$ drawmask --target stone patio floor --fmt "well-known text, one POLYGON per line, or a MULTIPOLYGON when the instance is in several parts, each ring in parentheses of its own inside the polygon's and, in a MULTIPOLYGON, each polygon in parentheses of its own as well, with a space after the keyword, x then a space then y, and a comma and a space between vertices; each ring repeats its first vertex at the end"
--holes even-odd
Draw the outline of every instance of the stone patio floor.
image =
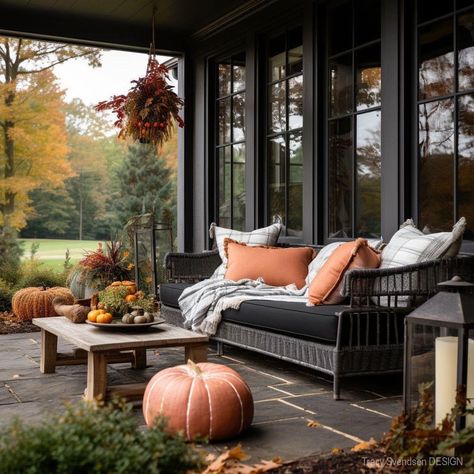
MULTIPOLYGON (((352 378, 342 382, 342 400, 334 401, 332 397, 332 382, 330 377, 283 361, 227 346, 223 357, 218 357, 211 345, 209 361, 230 366, 242 375, 251 388, 255 403, 255 414, 252 427, 238 439, 207 446, 209 451, 218 451, 241 443, 253 462, 278 456, 288 461, 312 454, 329 451, 334 448, 348 448, 361 441, 379 437, 389 428, 392 416, 399 414, 401 410, 402 379, 400 375, 352 378), (320 423, 319 427, 308 427, 310 419, 320 423)), ((58 367, 55 374, 41 374, 39 369, 40 347, 40 333, 0 335, 0 429, 16 416, 27 422, 37 422, 49 412, 60 412, 65 401, 80 400, 86 384, 86 369, 84 365, 58 367)), ((108 369, 109 385, 146 381, 158 371, 164 368, 183 363, 183 349, 173 348, 159 351, 148 350, 148 367, 143 370, 134 370, 127 364, 110 365, 108 369)), ((72 346, 59 339, 59 352, 71 352, 72 346)), ((140 423, 144 423, 139 405, 135 410, 140 423)))

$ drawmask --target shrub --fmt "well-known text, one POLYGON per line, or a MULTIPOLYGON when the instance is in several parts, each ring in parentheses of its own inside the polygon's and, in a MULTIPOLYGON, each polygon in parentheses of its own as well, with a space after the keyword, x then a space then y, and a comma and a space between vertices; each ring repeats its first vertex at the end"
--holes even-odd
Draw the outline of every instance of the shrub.
POLYGON ((13 295, 14 291, 11 285, 3 279, 0 278, 0 311, 11 311, 11 302, 13 295))
MULTIPOLYGON (((460 472, 472 473, 474 469, 474 426, 470 425, 459 431, 455 431, 456 417, 462 414, 474 415, 474 410, 466 401, 465 395, 459 389, 456 398, 456 405, 437 426, 433 424, 434 402, 430 384, 420 384, 419 389, 420 396, 417 405, 412 410, 410 414, 404 413, 397 417, 393 418, 391 428, 382 440, 381 445, 386 451, 400 459, 429 459, 434 456, 444 456, 449 454, 453 448, 460 448, 463 455, 463 468, 452 471, 447 469, 441 472, 460 472)), ((416 472, 420 473, 431 472, 434 465, 429 464, 425 466, 420 463, 420 467, 416 472)))
POLYGON ((7 227, 1 228, 0 226, 0 271, 3 279, 12 284, 16 283, 18 278, 20 262, 20 259, 23 253, 22 247, 20 243, 17 239, 16 231, 7 227))
POLYGON ((44 286, 48 287, 61 286, 66 286, 66 276, 64 272, 59 273, 50 268, 44 266, 44 264, 37 260, 33 259, 33 260, 22 262, 21 269, 21 275, 16 286, 17 289, 29 287, 35 287, 44 286))
POLYGON ((136 472, 143 474, 154 473, 179 474, 201 467, 201 456, 193 446, 186 443, 182 436, 167 434, 163 420, 158 421, 154 427, 144 430, 139 429, 129 405, 112 404, 102 407, 86 402, 81 402, 76 405, 67 407, 64 415, 46 418, 41 425, 27 426, 16 421, 0 433, 0 473, 19 474, 32 474, 52 472, 59 474, 76 473, 103 473, 126 474, 136 472))

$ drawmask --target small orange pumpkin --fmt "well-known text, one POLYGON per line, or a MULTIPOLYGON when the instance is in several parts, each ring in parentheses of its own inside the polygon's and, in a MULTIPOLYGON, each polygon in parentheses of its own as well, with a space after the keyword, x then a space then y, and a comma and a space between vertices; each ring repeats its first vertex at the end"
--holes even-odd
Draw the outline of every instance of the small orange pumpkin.
POLYGON ((63 298, 65 304, 74 304, 74 297, 68 288, 58 287, 46 288, 48 287, 29 287, 20 290, 15 293, 12 299, 12 308, 15 315, 22 321, 30 321, 34 318, 39 317, 57 316, 52 302, 55 297, 59 297, 63 298))
POLYGON ((137 295, 135 294, 129 294, 125 297, 125 301, 128 303, 134 302, 137 301, 137 295))
POLYGON ((145 420, 148 426, 152 425, 155 418, 161 415, 168 419, 168 430, 173 433, 183 431, 187 439, 191 440, 198 436, 206 436, 211 440, 220 440, 235 436, 243 432, 251 424, 253 417, 253 399, 249 387, 236 371, 226 366, 212 363, 194 363, 188 360, 188 364, 165 369, 159 372, 151 379, 146 388, 143 401, 143 412, 145 420))

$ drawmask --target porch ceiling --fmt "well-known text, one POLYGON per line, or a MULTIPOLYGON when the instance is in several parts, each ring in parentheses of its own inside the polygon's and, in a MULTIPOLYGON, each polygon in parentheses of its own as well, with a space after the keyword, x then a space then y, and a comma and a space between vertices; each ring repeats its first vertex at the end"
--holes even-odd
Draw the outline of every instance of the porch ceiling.
POLYGON ((261 0, 106 0, 0 0, 0 33, 28 36, 42 36, 81 42, 105 43, 132 48, 147 48, 150 41, 150 30, 153 5, 157 8, 156 20, 157 46, 164 53, 184 51, 187 42, 192 36, 209 30, 220 19, 233 20, 266 2, 261 0))

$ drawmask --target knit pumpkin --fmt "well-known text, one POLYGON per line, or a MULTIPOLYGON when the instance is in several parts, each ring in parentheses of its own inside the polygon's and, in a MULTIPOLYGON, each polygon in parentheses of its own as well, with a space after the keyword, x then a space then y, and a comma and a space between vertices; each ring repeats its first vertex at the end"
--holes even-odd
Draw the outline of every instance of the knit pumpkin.
POLYGON ((165 369, 157 373, 148 383, 143 400, 143 412, 146 424, 150 427, 157 416, 164 416, 168 422, 168 430, 175 432, 183 431, 186 438, 190 441, 197 436, 206 436, 211 440, 219 440, 233 437, 241 433, 250 426, 253 418, 253 399, 249 387, 236 371, 227 366, 211 363, 194 363, 189 361, 187 365, 182 365, 165 369))
POLYGON ((50 288, 44 287, 29 287, 20 290, 14 294, 12 301, 13 312, 17 316, 19 320, 30 321, 36 317, 40 317, 57 316, 52 302, 55 297, 61 297, 65 304, 74 304, 74 297, 69 289, 61 287, 54 287, 50 288))

